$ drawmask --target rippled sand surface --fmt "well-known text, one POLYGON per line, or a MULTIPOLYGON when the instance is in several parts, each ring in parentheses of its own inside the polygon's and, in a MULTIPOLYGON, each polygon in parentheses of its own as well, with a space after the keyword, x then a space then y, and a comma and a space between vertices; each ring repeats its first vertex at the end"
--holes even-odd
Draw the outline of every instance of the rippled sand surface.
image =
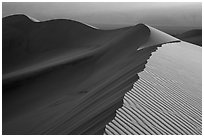
POLYGON ((153 134, 166 134, 171 135, 186 134, 194 134, 198 135, 202 134, 202 74, 202 49, 195 45, 184 42, 179 43, 169 44, 163 45, 157 52, 153 53, 152 57, 149 59, 145 69, 143 72, 139 73, 139 80, 135 82, 133 87, 125 96, 123 100, 124 103, 122 108, 118 109, 116 116, 106 127, 105 134, 136 134, 140 135, 153 134))

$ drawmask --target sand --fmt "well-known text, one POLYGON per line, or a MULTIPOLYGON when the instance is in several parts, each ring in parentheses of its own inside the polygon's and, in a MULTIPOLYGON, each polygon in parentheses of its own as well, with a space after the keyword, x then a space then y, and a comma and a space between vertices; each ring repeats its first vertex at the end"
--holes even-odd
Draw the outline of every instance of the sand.
POLYGON ((40 22, 35 22, 25 15, 15 15, 3 18, 3 49, 2 47, 3 58, 3 134, 103 134, 105 125, 113 119, 115 115, 115 111, 122 106, 125 93, 131 89, 134 82, 139 79, 138 73, 144 70, 146 64, 152 53, 160 46, 165 43, 178 42, 178 39, 164 33, 144 24, 140 24, 124 28, 112 30, 100 30, 72 20, 59 19, 40 22))
POLYGON ((194 30, 190 30, 178 35, 176 35, 176 37, 184 41, 197 45, 202 47, 202 29, 192 29, 194 30))
POLYGON ((105 134, 111 135, 112 134, 121 134, 153 135, 202 135, 202 75, 201 77, 202 69, 202 52, 201 47, 184 42, 180 43, 172 44, 166 44, 155 53, 152 56, 149 60, 144 71, 139 74, 140 79, 136 82, 131 90, 125 94, 123 101, 124 102, 123 107, 119 108, 113 121, 106 126, 105 134))

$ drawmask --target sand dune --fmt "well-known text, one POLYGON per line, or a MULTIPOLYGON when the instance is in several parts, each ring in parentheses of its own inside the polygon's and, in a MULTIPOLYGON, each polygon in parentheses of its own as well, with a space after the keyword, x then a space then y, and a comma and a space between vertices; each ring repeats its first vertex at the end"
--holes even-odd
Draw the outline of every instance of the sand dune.
POLYGON ((200 29, 192 29, 194 30, 187 31, 181 34, 176 36, 177 37, 182 40, 188 42, 189 42, 196 45, 202 46, 202 30, 200 29))
POLYGON ((121 108, 117 110, 117 114, 113 121, 109 123, 106 127, 105 134, 111 135, 112 134, 124 134, 155 135, 202 135, 202 76, 200 75, 202 71, 201 67, 202 63, 201 55, 202 57, 202 52, 201 48, 189 43, 183 42, 176 44, 168 44, 159 49, 151 58, 148 62, 144 71, 139 74, 140 79, 136 82, 135 82, 133 87, 130 91, 126 93, 123 100, 124 104, 121 108))
POLYGON ((146 64, 152 52, 165 43, 176 42, 180 41, 173 37, 144 24, 140 24, 124 28, 113 30, 99 30, 75 21, 62 19, 39 22, 35 22, 24 15, 15 15, 3 18, 3 46, 2 50, 3 56, 3 134, 104 134, 104 126, 114 118, 116 109, 122 106, 122 101, 124 94, 132 88, 134 82, 139 80, 138 73, 144 70, 146 64))

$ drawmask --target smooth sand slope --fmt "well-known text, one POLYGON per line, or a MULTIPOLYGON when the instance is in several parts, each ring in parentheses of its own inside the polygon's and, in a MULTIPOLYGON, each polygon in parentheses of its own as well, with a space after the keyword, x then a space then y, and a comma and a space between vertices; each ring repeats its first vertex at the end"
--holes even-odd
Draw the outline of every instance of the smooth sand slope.
POLYGON ((194 30, 187 31, 181 34, 176 36, 177 37, 182 40, 188 42, 202 47, 202 30, 200 29, 192 29, 194 30))
POLYGON ((132 88, 133 84, 139 78, 137 74, 143 70, 152 52, 156 50, 161 44, 171 42, 177 42, 179 40, 153 28, 143 24, 139 24, 134 26, 113 30, 102 30, 96 29, 75 21, 62 19, 39 22, 34 22, 25 15, 14 15, 3 18, 3 46, 2 50, 3 54, 3 134, 103 134, 105 125, 113 119, 115 115, 115 110, 122 106, 124 94, 132 88))
POLYGON ((105 134, 124 134, 153 135, 202 135, 202 63, 202 52, 201 47, 185 42, 170 44, 166 44, 155 53, 152 56, 148 62, 144 71, 139 74, 140 79, 136 82, 131 90, 125 94, 123 107, 117 110, 117 114, 113 121, 106 126, 105 134))

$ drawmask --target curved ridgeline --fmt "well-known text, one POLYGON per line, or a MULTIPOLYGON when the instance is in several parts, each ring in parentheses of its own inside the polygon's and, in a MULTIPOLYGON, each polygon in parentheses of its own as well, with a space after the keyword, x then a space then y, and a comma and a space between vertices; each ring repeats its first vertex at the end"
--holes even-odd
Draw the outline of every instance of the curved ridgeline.
POLYGON ((156 50, 161 44, 171 42, 179 42, 177 39, 144 24, 113 30, 102 30, 96 29, 75 21, 62 19, 53 20, 42 22, 35 22, 24 15, 15 15, 3 18, 3 69, 3 134, 103 134, 105 129, 105 125, 113 119, 115 115, 115 111, 123 105, 123 95, 132 88, 134 82, 139 79, 138 73, 144 70, 146 64, 152 52, 156 50))

